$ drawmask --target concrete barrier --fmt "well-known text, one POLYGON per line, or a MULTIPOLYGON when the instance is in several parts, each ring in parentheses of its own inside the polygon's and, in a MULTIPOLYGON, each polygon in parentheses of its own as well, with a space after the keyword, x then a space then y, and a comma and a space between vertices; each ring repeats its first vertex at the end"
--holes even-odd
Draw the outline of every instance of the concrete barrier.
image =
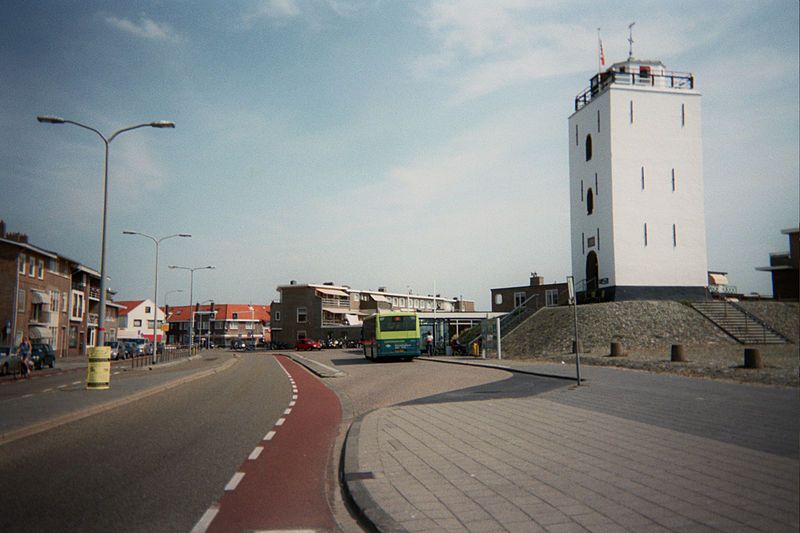
POLYGON ((685 362, 687 361, 685 349, 685 346, 680 344, 673 344, 671 347, 671 362, 685 362))
POLYGON ((744 368, 758 369, 763 368, 763 362, 761 356, 760 350, 755 348, 746 348, 744 351, 744 368))

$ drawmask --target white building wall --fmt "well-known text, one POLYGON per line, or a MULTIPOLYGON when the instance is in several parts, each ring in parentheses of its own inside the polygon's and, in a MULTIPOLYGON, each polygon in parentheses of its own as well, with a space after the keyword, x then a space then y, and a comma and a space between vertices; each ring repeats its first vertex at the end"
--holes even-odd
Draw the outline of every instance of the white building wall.
MULTIPOLYGON (((117 333, 117 338, 122 339, 131 339, 144 338, 144 334, 152 336, 153 328, 147 324, 154 318, 152 312, 153 302, 149 298, 127 313, 127 322, 124 328, 120 327, 117 333), (147 306, 151 309, 151 313, 144 313, 147 306), (140 320, 141 326, 135 326, 137 320, 140 320)), ((165 317, 163 311, 159 308, 157 312, 157 318, 159 325, 164 323, 165 317)))
POLYGON ((704 215, 700 94, 693 90, 627 86, 613 84, 569 118, 570 172, 571 243, 573 274, 578 281, 586 278, 587 237, 599 235, 599 244, 594 248, 599 257, 599 277, 608 279, 602 286, 669 286, 702 287, 707 284, 707 263, 704 215), (593 215, 586 214, 586 192, 590 186, 595 194, 593 215), (592 134, 593 155, 590 161, 585 160, 586 134, 592 134), (674 168, 675 190, 671 187, 674 168), (642 168, 644 168, 644 190, 642 186, 642 168), (645 224, 647 224, 647 242, 645 246, 645 224), (631 122, 631 102, 633 102, 633 118, 631 122), (583 200, 580 194, 583 180, 583 200))

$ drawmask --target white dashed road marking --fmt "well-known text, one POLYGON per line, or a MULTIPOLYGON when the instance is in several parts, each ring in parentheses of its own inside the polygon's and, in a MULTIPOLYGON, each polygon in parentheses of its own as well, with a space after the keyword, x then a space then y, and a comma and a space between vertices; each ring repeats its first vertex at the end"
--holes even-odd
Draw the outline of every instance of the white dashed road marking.
POLYGON ((248 458, 250 460, 256 460, 262 452, 263 452, 264 448, 260 446, 256 447, 255 447, 248 458))
POLYGON ((292 410, 291 408, 287 408, 284 412, 284 415, 288 415, 290 414, 292 410))
POLYGON ((238 485, 244 477, 246 473, 240 472, 236 472, 223 490, 228 491, 232 491, 236 489, 238 485))
POLYGON ((197 523, 192 529, 190 533, 205 533, 213 520, 219 511, 219 507, 213 506, 206 511, 197 523))
POLYGON ((281 417, 283 418, 280 418, 276 421, 275 426, 281 426, 284 424, 285 420, 285 418, 281 417))
POLYGON ((263 440, 268 441, 272 440, 276 433, 275 431, 269 431, 265 436, 263 440))

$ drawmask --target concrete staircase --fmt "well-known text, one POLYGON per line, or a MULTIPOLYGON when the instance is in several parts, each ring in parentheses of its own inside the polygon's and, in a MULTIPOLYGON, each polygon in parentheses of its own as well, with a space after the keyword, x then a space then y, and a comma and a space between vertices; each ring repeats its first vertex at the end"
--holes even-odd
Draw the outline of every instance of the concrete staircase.
POLYGON ((732 303, 723 301, 690 303, 692 307, 733 338, 743 344, 786 344, 787 339, 741 308, 732 303))

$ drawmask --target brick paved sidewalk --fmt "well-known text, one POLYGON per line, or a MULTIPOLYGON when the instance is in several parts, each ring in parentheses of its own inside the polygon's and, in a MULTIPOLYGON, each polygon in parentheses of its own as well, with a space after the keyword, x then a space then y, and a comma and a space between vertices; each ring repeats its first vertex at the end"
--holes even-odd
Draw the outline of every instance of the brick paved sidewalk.
POLYGON ((353 425, 346 446, 344 477, 351 495, 366 517, 382 531, 714 531, 797 531, 800 469, 797 456, 786 457, 565 404, 542 397, 397 406, 371 412, 353 425))

